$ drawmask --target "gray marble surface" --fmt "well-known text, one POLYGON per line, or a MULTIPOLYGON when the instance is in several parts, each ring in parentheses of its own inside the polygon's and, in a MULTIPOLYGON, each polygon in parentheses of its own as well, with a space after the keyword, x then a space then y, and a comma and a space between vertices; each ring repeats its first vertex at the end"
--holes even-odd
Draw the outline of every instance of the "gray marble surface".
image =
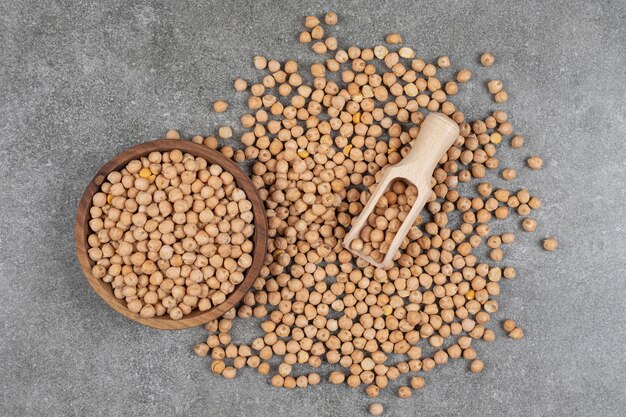
MULTIPOLYGON (((205 361, 193 355, 192 345, 206 336, 202 329, 174 332, 156 331, 133 323, 108 308, 87 284, 74 257, 73 228, 75 208, 85 186, 98 167, 125 148, 162 135, 169 128, 180 129, 185 136, 211 133, 243 112, 243 98, 233 93, 231 83, 235 77, 254 78, 251 57, 259 53, 282 60, 292 58, 311 63, 314 55, 296 41, 304 14, 336 10, 341 22, 333 31, 341 45, 374 45, 395 30, 427 60, 448 53, 455 69, 468 65, 480 79, 454 100, 469 116, 481 116, 495 108, 482 84, 491 76, 503 79, 511 98, 506 107, 518 132, 527 138, 527 148, 517 151, 504 144, 499 153, 503 165, 518 168, 517 186, 525 185, 543 198, 545 208, 536 215, 540 227, 534 236, 525 235, 506 253, 505 264, 517 267, 519 278, 504 285, 497 319, 515 318, 525 330, 526 338, 516 343, 497 330, 498 341, 478 347, 487 369, 474 376, 460 360, 427 376, 427 388, 402 401, 389 389, 380 396, 389 416, 619 416, 626 414, 626 223, 625 150, 626 108, 626 4, 622 1, 480 1, 394 2, 144 1, 0 1, 0 415, 109 416, 185 415, 232 416, 365 416, 370 402, 361 391, 324 384, 312 389, 287 392, 271 388, 266 380, 250 370, 230 382, 211 374, 205 361), (541 172, 530 171, 522 161, 532 154, 542 155, 547 163, 541 172), (537 242, 545 236, 557 236, 561 245, 556 253, 545 253, 537 242), (211 99, 224 98, 232 103, 232 110, 219 116, 210 111, 211 99), (484 50, 494 51, 498 63, 487 72, 476 61, 484 50)), ((257 330, 245 324, 235 330, 236 341, 257 330)), ((518 220, 512 220, 503 227, 514 229, 518 220)))

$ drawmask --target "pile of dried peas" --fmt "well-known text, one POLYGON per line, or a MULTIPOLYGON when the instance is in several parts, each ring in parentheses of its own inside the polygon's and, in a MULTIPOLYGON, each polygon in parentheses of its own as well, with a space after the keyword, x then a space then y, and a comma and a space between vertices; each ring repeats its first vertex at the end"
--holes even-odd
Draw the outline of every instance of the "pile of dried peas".
MULTIPOLYGON (((406 381, 396 392, 403 399, 425 386, 425 379, 416 372, 430 372, 436 367, 461 357, 470 362, 470 371, 481 372, 484 366, 471 342, 476 339, 493 342, 497 335, 488 327, 492 314, 497 312, 501 278, 515 279, 515 268, 479 263, 474 253, 486 240, 493 262, 500 262, 504 255, 503 246, 514 242, 514 233, 491 234, 490 221, 506 219, 513 211, 526 219, 523 230, 534 231, 537 223, 527 216, 541 207, 541 200, 526 189, 514 191, 494 187, 485 178, 488 172, 499 168, 496 149, 506 136, 513 148, 523 148, 525 139, 515 134, 507 113, 499 109, 482 120, 468 121, 450 100, 473 75, 469 69, 459 69, 454 80, 440 80, 438 73, 452 64, 445 55, 432 64, 417 57, 397 33, 386 36, 386 44, 368 48, 351 47, 342 49, 316 16, 308 16, 299 40, 327 59, 308 68, 313 80, 306 82, 296 61, 280 62, 256 55, 252 63, 267 74, 256 84, 238 78, 233 85, 238 92, 248 92, 249 113, 239 118, 246 131, 241 137, 243 150, 220 144, 216 137, 194 136, 192 140, 218 150, 237 162, 252 161, 252 179, 266 205, 269 228, 268 253, 260 276, 239 307, 204 326, 210 333, 207 340, 194 346, 198 356, 210 356, 212 371, 227 378, 235 377, 238 369, 248 366, 269 377, 273 386, 291 389, 320 383, 321 377, 315 370, 325 363, 337 367, 328 377, 329 383, 363 387, 371 398, 399 377, 406 381), (342 239, 370 196, 383 167, 396 163, 408 152, 426 111, 441 111, 460 125, 460 136, 434 171, 431 201, 406 238, 391 270, 375 269, 343 248, 342 239), (265 335, 245 344, 233 344, 230 332, 235 320, 256 317, 265 335), (476 184, 476 194, 464 196, 456 189, 459 183, 476 184)), ((413 187, 402 183, 390 187, 363 237, 370 250, 384 253, 400 223, 398 218, 409 209, 413 187)), ((490 81, 488 89, 497 104, 509 99, 501 81, 490 81)), ((509 319, 502 324, 511 338, 520 339, 524 332, 509 319)), ((494 66, 495 56, 487 52, 479 60, 484 67, 494 66)), ((543 162, 538 156, 527 159, 529 167, 539 170, 543 162)), ((509 167, 500 173, 505 180, 515 179, 516 172, 509 167)), ((337 16, 331 12, 323 18, 327 27, 337 23, 337 16)), ((381 403, 370 406, 374 416, 384 412, 381 403)), ((555 250, 555 238, 544 241, 545 250, 555 250)), ((229 138, 233 131, 220 129, 220 138, 229 138)), ((169 131, 166 137, 179 138, 177 131, 169 131)))
POLYGON ((251 266, 253 245, 251 238, 254 232, 252 205, 244 191, 236 186, 233 175, 215 164, 211 165, 203 158, 173 150, 169 152, 151 152, 148 156, 130 161, 123 169, 109 173, 106 180, 92 199, 89 225, 92 232, 88 238, 88 255, 93 262, 92 275, 112 285, 114 297, 126 302, 127 309, 145 318, 167 316, 176 321, 197 309, 205 311, 223 303, 244 279, 246 270, 251 266))

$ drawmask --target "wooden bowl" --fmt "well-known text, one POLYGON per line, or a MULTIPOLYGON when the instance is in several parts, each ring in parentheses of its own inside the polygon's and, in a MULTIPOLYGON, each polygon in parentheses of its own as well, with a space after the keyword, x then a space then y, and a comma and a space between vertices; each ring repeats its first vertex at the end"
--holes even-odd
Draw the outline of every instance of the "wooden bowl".
POLYGON ((79 203, 75 226, 75 240, 77 256, 85 276, 98 295, 111 307, 128 318, 145 325, 160 329, 182 329, 200 325, 219 317, 238 303, 249 290, 258 276, 264 260, 267 244, 267 220, 263 204, 253 183, 240 167, 220 153, 192 142, 177 140, 155 140, 131 148, 118 155, 102 167, 88 185, 79 203), (95 263, 89 258, 87 238, 92 233, 88 225, 93 197, 110 172, 122 169, 132 160, 145 156, 154 151, 163 152, 170 151, 175 149, 205 159, 211 164, 218 164, 226 171, 232 174, 238 187, 244 190, 252 205, 255 229, 253 236, 253 261, 243 280, 232 293, 227 295, 225 302, 206 311, 202 312, 197 309, 179 320, 173 320, 168 316, 145 318, 128 310, 126 302, 115 297, 111 285, 93 276, 91 270, 95 263))

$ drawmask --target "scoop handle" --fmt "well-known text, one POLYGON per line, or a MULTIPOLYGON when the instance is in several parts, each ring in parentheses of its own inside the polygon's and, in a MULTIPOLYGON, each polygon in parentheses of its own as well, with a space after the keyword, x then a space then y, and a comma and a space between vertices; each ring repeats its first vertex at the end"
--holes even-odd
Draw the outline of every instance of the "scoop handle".
POLYGON ((430 113, 421 124, 419 132, 412 146, 411 150, 397 165, 407 168, 405 177, 416 184, 421 184, 421 180, 425 180, 429 182, 435 167, 455 141, 459 134, 459 126, 451 119, 447 116, 441 113, 430 113))
POLYGON ((376 267, 387 269, 393 265, 393 258, 406 235, 430 197, 431 179, 435 167, 459 135, 459 127, 453 120, 441 113, 431 113, 423 121, 418 134, 409 153, 396 165, 385 167, 376 188, 351 229, 343 239, 343 246, 376 267), (381 196, 386 192, 393 181, 398 178, 403 178, 414 184, 418 191, 417 199, 396 234, 382 262, 377 262, 370 257, 351 249, 351 242, 358 237, 360 232, 381 196))

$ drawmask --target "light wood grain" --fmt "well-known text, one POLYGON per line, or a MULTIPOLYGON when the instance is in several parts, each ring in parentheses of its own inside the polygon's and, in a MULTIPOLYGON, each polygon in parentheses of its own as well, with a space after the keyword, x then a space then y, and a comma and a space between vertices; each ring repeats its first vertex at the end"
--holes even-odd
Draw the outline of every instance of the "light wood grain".
POLYGON ((239 166, 218 152, 198 144, 191 142, 176 140, 157 140, 141 144, 129 149, 115 157, 101 168, 87 186, 78 206, 75 227, 75 239, 77 258, 89 283, 100 297, 110 306, 124 316, 142 324, 159 329, 182 329, 200 325, 219 317, 239 302, 249 290, 258 276, 264 261, 267 247, 267 220, 263 204, 255 187, 250 179, 239 166), (89 228, 89 212, 93 195, 97 192, 109 173, 122 168, 130 161, 145 156, 154 151, 163 152, 170 151, 175 149, 206 159, 210 163, 219 165, 232 174, 238 186, 245 191, 247 198, 251 201, 255 228, 253 238, 254 247, 252 265, 246 272, 244 280, 231 294, 227 295, 225 302, 205 312, 195 310, 180 320, 171 320, 169 316, 145 318, 128 310, 125 301, 115 298, 110 284, 94 277, 91 272, 93 264, 87 253, 88 247, 87 238, 91 232, 89 228))
POLYGON ((393 258, 411 227, 428 201, 431 188, 431 178, 437 164, 457 138, 459 133, 459 127, 453 120, 441 113, 430 113, 422 123, 418 135, 413 144, 410 152, 398 163, 392 166, 385 168, 375 190, 349 232, 344 239, 343 246, 376 267, 387 269, 393 265, 393 258), (365 225, 376 204, 396 179, 403 179, 416 186, 418 191, 417 199, 395 236, 382 262, 378 262, 370 257, 351 249, 350 245, 353 240, 358 237, 361 230, 365 225))

